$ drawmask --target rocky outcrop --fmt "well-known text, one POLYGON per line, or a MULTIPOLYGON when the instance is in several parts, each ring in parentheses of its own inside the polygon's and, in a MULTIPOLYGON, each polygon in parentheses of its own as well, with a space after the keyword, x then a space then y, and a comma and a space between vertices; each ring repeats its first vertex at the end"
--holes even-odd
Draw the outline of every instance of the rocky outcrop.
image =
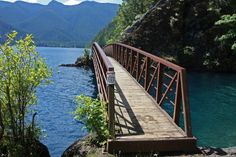
POLYGON ((231 48, 214 41, 216 37, 221 35, 225 30, 219 26, 215 26, 215 22, 219 20, 221 15, 226 14, 231 14, 233 11, 227 3, 215 3, 211 0, 198 1, 194 0, 160 0, 156 5, 139 20, 137 21, 125 31, 122 42, 147 51, 160 56, 170 58, 179 64, 191 70, 203 70, 226 71, 236 71, 236 55, 233 55, 231 48))
POLYGON ((47 146, 46 146, 42 143, 39 141, 36 140, 33 142, 32 149, 33 154, 35 154, 34 157, 50 157, 50 154, 48 149, 47 146))
POLYGON ((97 156, 102 157, 101 153, 102 151, 94 145, 92 144, 91 140, 91 136, 88 135, 83 138, 76 141, 64 151, 61 157, 85 157, 89 154, 95 154, 92 156, 97 156))
POLYGON ((87 59, 83 57, 79 57, 79 59, 78 57, 74 64, 62 64, 59 66, 68 67, 84 67, 87 68, 85 67, 89 68, 93 68, 93 63, 92 58, 89 58, 87 59))
MULTIPOLYGON (((50 154, 48 150, 47 146, 44 145, 44 144, 37 140, 34 140, 30 142, 31 143, 23 147, 23 149, 22 149, 20 154, 16 155, 19 157, 31 157, 29 156, 36 157, 50 157, 50 154)), ((0 156, 3 157, 11 156, 12 155, 8 154, 9 152, 7 146, 2 146, 4 147, 0 147, 0 156)))
POLYGON ((208 147, 206 148, 200 148, 204 155, 205 156, 216 156, 214 157, 219 156, 236 156, 236 147, 224 148, 220 148, 208 147))

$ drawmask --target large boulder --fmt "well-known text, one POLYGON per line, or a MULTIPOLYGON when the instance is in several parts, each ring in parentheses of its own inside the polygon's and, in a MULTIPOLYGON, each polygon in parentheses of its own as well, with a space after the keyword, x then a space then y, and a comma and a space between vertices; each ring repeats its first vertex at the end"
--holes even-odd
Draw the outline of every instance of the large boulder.
POLYGON ((28 142, 30 143, 23 147, 22 147, 20 151, 20 154, 15 155, 14 153, 14 155, 8 154, 9 152, 7 146, 1 146, 0 144, 0 156, 3 157, 13 156, 22 157, 50 157, 50 154, 48 148, 44 144, 37 140, 32 140, 34 141, 28 142))
POLYGON ((94 150, 94 148, 91 143, 91 141, 90 143, 91 137, 89 136, 87 136, 83 138, 76 141, 66 149, 63 153, 61 157, 86 157, 88 153, 94 150))

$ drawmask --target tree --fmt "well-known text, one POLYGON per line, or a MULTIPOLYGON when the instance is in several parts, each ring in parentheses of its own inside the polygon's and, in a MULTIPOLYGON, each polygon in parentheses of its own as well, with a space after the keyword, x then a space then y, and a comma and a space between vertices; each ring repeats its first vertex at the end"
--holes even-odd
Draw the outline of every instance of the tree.
POLYGON ((229 45, 235 54, 236 54, 236 14, 232 14, 234 15, 225 15, 221 16, 221 19, 215 23, 217 24, 215 25, 219 25, 225 28, 226 32, 221 36, 217 38, 216 39, 216 40, 221 42, 222 44, 229 45))
POLYGON ((0 138, 1 144, 7 146, 8 154, 15 155, 19 150, 24 157, 24 152, 34 139, 38 139, 37 129, 34 125, 34 119, 35 113, 30 124, 26 123, 26 114, 30 111, 29 107, 34 104, 36 104, 37 100, 35 93, 37 88, 42 82, 46 83, 51 73, 44 60, 39 55, 36 51, 35 45, 32 39, 32 35, 26 35, 25 39, 15 40, 18 33, 14 31, 6 37, 7 39, 4 44, 0 45, 0 51, 3 53, 0 53, 0 130, 1 134, 0 138))
POLYGON ((113 20, 109 25, 100 32, 98 34, 95 38, 95 41, 102 45, 103 45, 117 41, 119 41, 122 37, 122 35, 125 29, 131 25, 133 24, 133 23, 136 19, 138 15, 141 15, 148 11, 155 3, 159 1, 160 0, 123 0, 123 2, 120 7, 116 17, 113 20))

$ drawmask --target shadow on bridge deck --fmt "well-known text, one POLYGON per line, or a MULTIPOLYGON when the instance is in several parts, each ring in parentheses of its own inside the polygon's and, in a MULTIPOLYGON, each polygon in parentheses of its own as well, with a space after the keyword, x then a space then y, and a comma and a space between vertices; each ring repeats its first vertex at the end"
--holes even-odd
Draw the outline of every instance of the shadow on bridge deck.
POLYGON ((116 136, 122 136, 139 135, 143 135, 144 133, 140 124, 127 100, 120 87, 119 86, 119 85, 116 81, 115 88, 115 124, 116 136))
POLYGON ((124 152, 145 152, 168 151, 191 151, 196 150, 196 139, 193 137, 188 137, 185 132, 174 123, 169 117, 166 112, 164 112, 162 108, 158 106, 154 99, 147 93, 143 89, 119 63, 112 58, 109 59, 113 66, 116 74, 115 95, 115 139, 108 141, 108 152, 114 153, 119 151, 124 152))

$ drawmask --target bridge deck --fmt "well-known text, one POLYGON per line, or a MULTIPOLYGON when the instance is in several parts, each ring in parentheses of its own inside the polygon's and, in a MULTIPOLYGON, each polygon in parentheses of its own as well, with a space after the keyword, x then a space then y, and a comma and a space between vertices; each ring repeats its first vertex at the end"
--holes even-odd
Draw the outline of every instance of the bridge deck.
POLYGON ((115 126, 116 134, 116 138, 108 143, 108 151, 111 152, 118 151, 116 150, 127 152, 134 152, 135 150, 139 152, 154 151, 164 151, 187 150, 194 149, 196 142, 196 138, 189 138, 182 129, 177 126, 162 109, 158 106, 153 98, 146 93, 143 89, 117 61, 112 58, 109 58, 114 68, 116 74, 115 95, 115 116, 116 122, 115 126))

